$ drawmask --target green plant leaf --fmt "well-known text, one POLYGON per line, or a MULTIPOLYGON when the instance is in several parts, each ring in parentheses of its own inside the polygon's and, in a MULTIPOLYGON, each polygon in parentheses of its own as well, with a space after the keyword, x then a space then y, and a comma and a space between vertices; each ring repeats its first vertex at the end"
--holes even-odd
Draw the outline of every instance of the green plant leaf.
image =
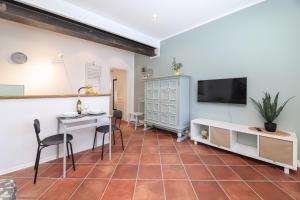
POLYGON ((279 91, 276 95, 273 102, 272 103, 272 98, 270 94, 266 92, 265 91, 264 96, 262 99, 262 103, 259 102, 250 97, 250 98, 254 104, 255 104, 258 109, 259 112, 262 116, 267 122, 273 122, 279 115, 282 111, 283 109, 290 100, 294 98, 295 97, 292 97, 287 100, 277 109, 278 105, 279 93, 279 91))
POLYGON ((276 119, 282 111, 283 109, 286 105, 291 99, 295 98, 295 96, 294 96, 292 97, 291 97, 284 102, 278 109, 279 110, 276 110, 275 118, 273 119, 276 119))
POLYGON ((259 102, 250 97, 250 98, 252 101, 257 107, 259 112, 263 117, 264 118, 265 118, 265 114, 262 104, 259 102))

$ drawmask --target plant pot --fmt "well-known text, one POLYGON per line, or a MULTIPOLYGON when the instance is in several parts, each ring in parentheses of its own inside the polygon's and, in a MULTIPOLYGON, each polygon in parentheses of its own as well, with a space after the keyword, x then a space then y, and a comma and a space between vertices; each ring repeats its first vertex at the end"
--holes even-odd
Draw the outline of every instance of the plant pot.
POLYGON ((275 132, 277 128, 277 124, 276 123, 268 122, 267 122, 263 125, 265 125, 265 129, 269 132, 275 132))
POLYGON ((179 76, 180 74, 180 69, 176 69, 178 70, 175 70, 175 75, 179 76))

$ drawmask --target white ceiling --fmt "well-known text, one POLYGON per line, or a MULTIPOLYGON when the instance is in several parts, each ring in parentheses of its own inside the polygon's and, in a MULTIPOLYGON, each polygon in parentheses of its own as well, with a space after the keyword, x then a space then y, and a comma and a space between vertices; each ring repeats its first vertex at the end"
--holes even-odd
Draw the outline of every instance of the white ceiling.
POLYGON ((71 4, 94 13, 115 22, 126 26, 160 41, 203 24, 205 24, 219 18, 261 2, 263 0, 150 0, 152 1, 146 0, 64 0, 71 4), (157 14, 157 20, 153 21, 153 14, 157 14))
POLYGON ((160 48, 160 41, 171 37, 196 27, 202 25, 251 6, 264 1, 265 0, 150 0, 62 0, 14 0, 54 13, 95 27, 157 48, 160 48), (153 14, 157 14, 157 20, 153 21, 153 14))

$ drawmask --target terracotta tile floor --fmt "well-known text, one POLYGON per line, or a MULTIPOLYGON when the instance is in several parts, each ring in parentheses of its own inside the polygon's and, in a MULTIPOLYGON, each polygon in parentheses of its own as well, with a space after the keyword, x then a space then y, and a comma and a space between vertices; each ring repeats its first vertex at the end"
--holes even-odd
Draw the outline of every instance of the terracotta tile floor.
POLYGON ((10 173, 1 177, 15 177, 17 184, 17 199, 78 199, 91 200, 96 199, 115 200, 125 200, 129 199, 140 200, 161 200, 165 199, 172 200, 188 200, 192 199, 209 200, 221 200, 230 199, 234 200, 261 199, 271 200, 300 199, 300 172, 293 172, 289 175, 284 174, 282 169, 268 164, 204 145, 195 145, 188 141, 177 143, 176 138, 168 132, 157 130, 152 130, 145 132, 140 128, 136 131, 123 125, 124 139, 126 148, 123 153, 118 133, 116 139, 116 143, 113 147, 112 161, 108 159, 108 150, 106 146, 104 160, 100 159, 101 149, 89 150, 75 154, 77 171, 72 170, 70 159, 68 163, 67 179, 61 179, 62 169, 62 159, 57 159, 40 165, 39 175, 36 186, 32 183, 33 169, 29 168, 10 173))

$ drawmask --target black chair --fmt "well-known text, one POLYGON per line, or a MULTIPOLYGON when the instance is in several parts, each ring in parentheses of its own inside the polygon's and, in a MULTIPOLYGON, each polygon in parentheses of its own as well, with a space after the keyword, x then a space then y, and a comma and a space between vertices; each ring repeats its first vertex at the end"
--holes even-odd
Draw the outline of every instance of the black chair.
MULTIPOLYGON (((122 111, 118 110, 114 110, 113 115, 114 120, 115 120, 113 125, 112 123, 112 131, 114 143, 115 145, 115 131, 119 131, 120 133, 122 145, 122 149, 124 150, 123 138, 122 134, 121 125, 122 115, 122 111)), ((94 150, 97 138, 97 132, 99 132, 103 133, 102 145, 102 149, 101 160, 103 160, 104 148, 104 142, 105 136, 108 132, 109 134, 109 125, 102 125, 104 126, 97 127, 95 131, 94 141, 93 146, 93 150, 94 150)))
MULTIPOLYGON (((40 158, 41 150, 49 146, 62 144, 64 139, 64 135, 62 134, 58 134, 47 137, 42 140, 40 139, 39 135, 41 131, 40 127, 40 123, 38 119, 35 119, 34 122, 34 127, 38 144, 38 146, 35 164, 34 168, 35 172, 34 179, 34 185, 36 182, 40 158)), ((73 136, 69 134, 67 134, 67 147, 68 158, 70 158, 69 152, 69 148, 68 146, 70 146, 72 161, 73 167, 74 172, 75 170, 75 166, 73 152, 72 145, 70 141, 73 139, 73 136)))

